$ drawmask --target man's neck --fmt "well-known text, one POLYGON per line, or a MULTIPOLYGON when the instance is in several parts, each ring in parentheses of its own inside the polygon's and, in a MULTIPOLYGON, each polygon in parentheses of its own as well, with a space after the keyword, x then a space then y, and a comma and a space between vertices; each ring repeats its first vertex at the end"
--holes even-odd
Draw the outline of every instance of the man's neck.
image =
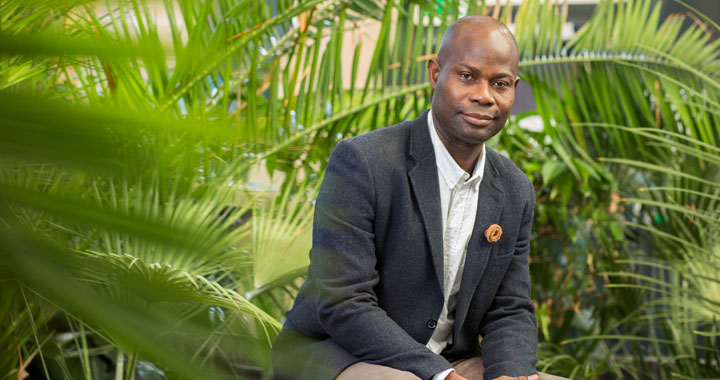
POLYGON ((454 145, 446 143, 441 136, 441 141, 455 161, 464 171, 472 175, 476 164, 483 151, 484 145, 474 146, 469 146, 465 144, 454 144, 454 145))

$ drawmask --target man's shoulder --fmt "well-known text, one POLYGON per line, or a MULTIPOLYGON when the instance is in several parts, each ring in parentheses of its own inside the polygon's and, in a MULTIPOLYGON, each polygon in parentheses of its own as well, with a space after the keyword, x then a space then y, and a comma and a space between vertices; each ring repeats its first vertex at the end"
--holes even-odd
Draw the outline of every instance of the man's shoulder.
POLYGON ((362 148, 369 149, 396 148, 408 144, 412 127, 416 120, 408 120, 394 125, 373 130, 344 140, 346 142, 362 148))
POLYGON ((533 190, 533 186, 531 181, 527 176, 516 164, 503 154, 488 147, 487 151, 488 159, 493 167, 498 173, 500 178, 514 188, 520 187, 527 190, 533 190))
POLYGON ((492 148, 486 146, 488 159, 497 170, 501 173, 515 177, 516 176, 525 176, 521 169, 503 153, 497 151, 492 148))
POLYGON ((338 145, 350 145, 355 150, 362 152, 368 161, 379 163, 398 163, 402 162, 408 153, 414 128, 422 128, 422 116, 416 119, 407 120, 394 125, 378 129, 356 136, 341 141, 338 145))

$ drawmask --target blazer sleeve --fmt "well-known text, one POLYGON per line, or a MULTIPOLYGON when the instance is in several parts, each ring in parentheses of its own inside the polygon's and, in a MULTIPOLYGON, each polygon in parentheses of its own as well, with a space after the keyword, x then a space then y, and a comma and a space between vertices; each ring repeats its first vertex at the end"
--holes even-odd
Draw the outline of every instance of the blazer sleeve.
POLYGON ((485 367, 484 380, 490 380, 502 376, 528 376, 536 373, 537 353, 537 330, 534 309, 530 294, 529 257, 530 241, 535 199, 533 187, 527 178, 523 176, 526 201, 512 259, 490 307, 482 319, 479 331, 482 336, 481 350, 485 367))
POLYGON ((450 363, 441 356, 434 353, 410 336, 379 307, 377 297, 373 289, 379 281, 374 234, 376 192, 381 190, 376 189, 371 166, 364 152, 351 141, 346 140, 339 143, 332 153, 316 203, 309 275, 314 280, 318 303, 317 316, 324 331, 360 360, 411 372, 423 379, 430 379, 435 374, 451 367, 450 363))

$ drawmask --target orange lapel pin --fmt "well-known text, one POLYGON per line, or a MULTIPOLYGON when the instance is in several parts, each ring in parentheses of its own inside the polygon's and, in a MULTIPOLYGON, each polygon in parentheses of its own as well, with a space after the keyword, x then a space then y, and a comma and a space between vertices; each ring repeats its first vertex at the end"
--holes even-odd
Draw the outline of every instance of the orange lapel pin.
POLYGON ((488 242, 493 243, 497 242, 501 237, 502 235, 502 228, 497 224, 492 224, 487 228, 485 232, 485 236, 488 241, 488 242))

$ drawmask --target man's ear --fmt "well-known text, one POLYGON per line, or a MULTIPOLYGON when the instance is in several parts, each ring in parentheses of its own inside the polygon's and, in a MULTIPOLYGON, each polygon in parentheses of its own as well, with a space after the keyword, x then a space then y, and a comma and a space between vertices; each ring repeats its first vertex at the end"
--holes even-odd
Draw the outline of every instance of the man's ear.
POLYGON ((518 84, 519 84, 520 78, 516 78, 515 82, 514 83, 514 88, 517 88, 518 84))
POLYGON ((435 59, 429 59, 428 62, 427 66, 428 74, 428 78, 430 82, 432 88, 435 89, 435 88, 440 71, 440 67, 439 62, 435 59))

